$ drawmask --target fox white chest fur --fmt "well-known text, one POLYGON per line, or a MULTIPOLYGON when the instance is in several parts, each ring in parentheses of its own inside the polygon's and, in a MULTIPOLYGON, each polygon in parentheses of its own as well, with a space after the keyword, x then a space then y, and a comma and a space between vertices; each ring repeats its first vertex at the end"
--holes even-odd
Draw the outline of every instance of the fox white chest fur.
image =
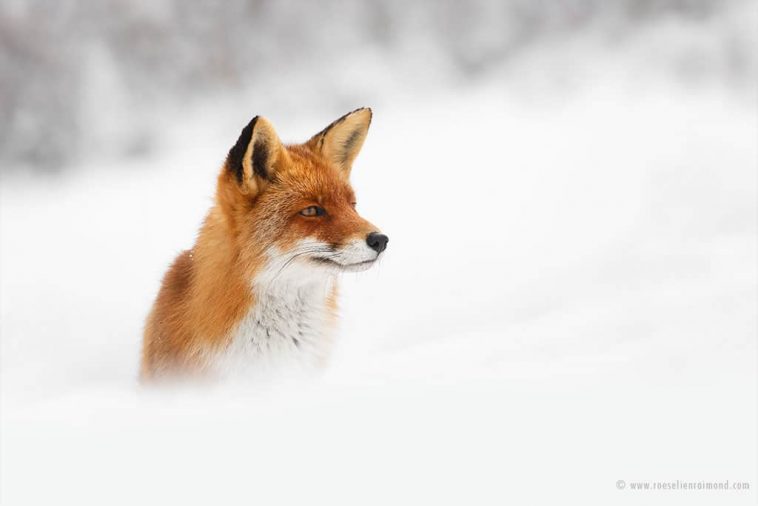
POLYGON ((289 264, 286 270, 281 270, 280 262, 273 262, 253 281, 252 288, 255 298, 255 303, 232 332, 229 346, 217 360, 218 372, 224 376, 275 371, 279 369, 307 371, 323 366, 328 358, 333 341, 333 318, 330 297, 337 281, 333 275, 289 264))

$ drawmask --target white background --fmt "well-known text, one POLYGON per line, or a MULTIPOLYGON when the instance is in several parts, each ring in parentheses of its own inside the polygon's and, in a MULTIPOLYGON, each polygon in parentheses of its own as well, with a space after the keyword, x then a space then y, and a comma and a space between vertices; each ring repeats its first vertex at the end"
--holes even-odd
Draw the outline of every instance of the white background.
POLYGON ((0 480, 2 504, 621 504, 754 504, 756 499, 756 177, 758 132, 754 80, 742 85, 715 79, 692 83, 655 68, 662 40, 694 45, 719 29, 744 31, 755 24, 755 9, 742 6, 716 24, 691 27, 666 20, 612 51, 592 34, 531 49, 504 68, 471 82, 404 88, 369 56, 351 62, 350 72, 384 90, 377 103, 347 103, 297 115, 246 92, 212 98, 180 110, 166 108, 160 147, 141 157, 82 156, 74 168, 51 175, 19 170, 3 176, 0 209, 0 330, 2 341, 0 480), (255 113, 267 115, 285 141, 302 141, 345 111, 374 104, 374 122, 352 175, 360 212, 390 236, 389 249, 377 269, 342 279, 340 339, 332 364, 322 377, 155 392, 139 388, 136 381, 142 325, 165 269, 178 252, 188 247, 211 201, 217 170, 239 131, 255 113), (750 481, 751 491, 638 491, 616 489, 616 481, 750 481))

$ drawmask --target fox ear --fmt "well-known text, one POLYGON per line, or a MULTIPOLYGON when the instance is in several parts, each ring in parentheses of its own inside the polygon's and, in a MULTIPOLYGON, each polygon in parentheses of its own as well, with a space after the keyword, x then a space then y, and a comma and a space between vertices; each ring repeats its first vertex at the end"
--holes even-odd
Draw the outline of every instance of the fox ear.
POLYGON ((229 151, 226 162, 226 168, 233 174, 245 193, 256 193, 275 177, 276 169, 288 155, 273 127, 267 119, 261 116, 255 116, 242 131, 236 143, 229 151))
POLYGON ((372 112, 370 108, 360 108, 345 115, 335 121, 310 139, 307 144, 314 152, 319 153, 332 163, 343 170, 345 174, 349 175, 354 160, 360 151, 368 132, 372 117, 372 112))

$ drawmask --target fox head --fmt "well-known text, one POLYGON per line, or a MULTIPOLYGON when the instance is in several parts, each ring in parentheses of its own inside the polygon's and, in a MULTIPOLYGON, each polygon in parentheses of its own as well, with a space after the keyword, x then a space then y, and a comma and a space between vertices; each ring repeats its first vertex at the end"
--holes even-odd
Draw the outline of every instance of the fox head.
POLYGON ((235 240, 238 259, 251 268, 264 262, 278 272, 293 266, 321 272, 361 271, 371 267, 386 248, 388 239, 378 228, 360 216, 356 208, 356 198, 349 181, 352 165, 365 140, 372 117, 371 109, 362 108, 342 116, 303 144, 283 145, 271 123, 265 118, 258 116, 252 119, 229 152, 219 179, 217 199, 224 222, 235 240))

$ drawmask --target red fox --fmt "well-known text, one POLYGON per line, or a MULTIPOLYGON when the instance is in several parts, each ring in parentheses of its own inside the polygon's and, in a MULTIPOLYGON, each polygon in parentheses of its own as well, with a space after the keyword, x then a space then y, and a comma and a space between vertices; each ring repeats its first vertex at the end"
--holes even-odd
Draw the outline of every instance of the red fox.
POLYGON ((335 319, 338 273, 365 270, 375 264, 387 245, 389 238, 357 213, 355 195, 349 182, 352 165, 366 138, 373 113, 369 108, 360 108, 336 120, 304 144, 283 145, 270 122, 258 115, 249 122, 228 154, 217 180, 215 203, 203 223, 194 246, 177 257, 166 274, 145 326, 140 377, 145 381, 174 376, 217 375, 239 367, 250 368, 273 361, 289 360, 308 365, 320 366, 328 358, 335 319))

